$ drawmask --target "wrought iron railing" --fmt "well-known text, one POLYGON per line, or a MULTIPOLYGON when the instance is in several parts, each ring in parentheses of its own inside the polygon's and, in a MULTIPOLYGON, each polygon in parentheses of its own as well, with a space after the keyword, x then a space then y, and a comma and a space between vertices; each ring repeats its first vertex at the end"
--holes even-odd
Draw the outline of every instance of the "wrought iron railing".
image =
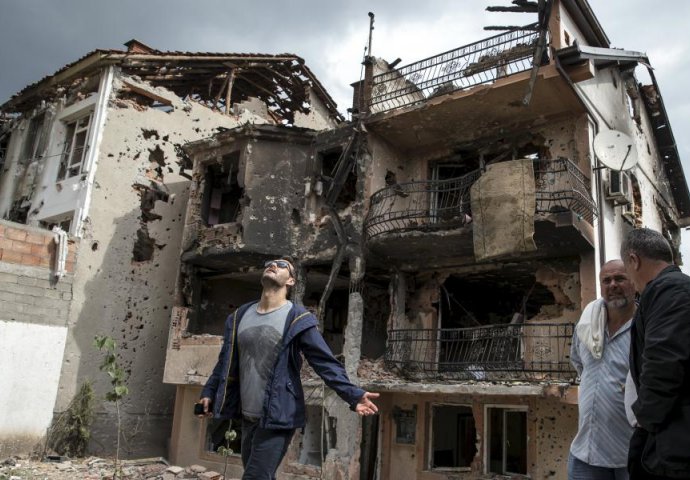
POLYGON ((452 229, 460 227, 468 221, 470 210, 470 186, 480 177, 480 170, 475 170, 461 177, 445 180, 414 182, 395 184, 374 193, 370 199, 370 207, 365 224, 365 230, 368 237, 373 237, 383 232, 426 231, 452 229))
MULTIPOLYGON (((471 218, 470 189, 473 183, 480 177, 481 171, 476 170, 455 179, 411 182, 391 185, 378 191, 371 196, 369 211, 365 220, 364 228, 367 238, 372 238, 383 233, 396 233, 412 231, 431 231, 455 229, 466 225, 471 218)), ((534 212, 546 214, 571 210, 589 223, 593 224, 593 217, 597 214, 596 207, 589 192, 589 181, 574 163, 564 157, 553 160, 534 160, 536 208, 534 212)))
POLYGON ((495 81, 496 79, 531 69, 533 58, 539 35, 535 24, 488 38, 375 76, 372 80, 372 93, 369 107, 373 113, 382 112, 420 102, 435 96, 495 81))
POLYGON ((570 347, 574 328, 574 324, 538 323, 493 325, 470 328, 444 329, 409 329, 389 331, 385 359, 387 368, 396 370, 404 376, 413 380, 426 380, 435 379, 489 381, 549 381, 574 382, 577 375, 569 360, 570 347))
POLYGON ((593 219, 597 214, 597 210, 590 193, 589 180, 573 162, 565 158, 558 158, 554 160, 535 160, 534 165, 535 177, 536 213, 555 213, 570 210, 589 223, 593 225, 593 219))

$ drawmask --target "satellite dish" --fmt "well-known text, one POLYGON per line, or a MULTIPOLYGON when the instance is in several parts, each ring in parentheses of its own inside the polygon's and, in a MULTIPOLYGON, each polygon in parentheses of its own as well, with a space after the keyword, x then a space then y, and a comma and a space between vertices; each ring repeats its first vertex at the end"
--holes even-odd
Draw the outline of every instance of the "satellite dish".
POLYGON ((610 169, 619 171, 632 169, 637 163, 637 152, 632 138, 622 132, 615 130, 608 130, 598 133, 595 137, 593 143, 593 148, 597 157, 604 165, 610 169))

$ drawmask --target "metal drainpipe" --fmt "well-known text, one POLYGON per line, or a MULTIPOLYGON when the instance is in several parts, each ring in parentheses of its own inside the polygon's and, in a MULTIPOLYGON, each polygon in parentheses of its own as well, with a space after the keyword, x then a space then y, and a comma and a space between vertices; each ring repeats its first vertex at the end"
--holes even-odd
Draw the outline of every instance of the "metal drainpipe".
MULTIPOLYGON (((597 198, 597 205, 599 209, 598 222, 598 239, 600 255, 599 256, 599 266, 601 267, 605 262, 606 249, 605 251, 604 223, 602 217, 602 207, 603 203, 602 192, 602 183, 601 172, 602 168, 596 155, 593 155, 595 160, 595 165, 593 169, 595 173, 596 194, 597 198)), ((596 133, 600 131, 599 122, 596 115, 593 115, 590 109, 588 99, 583 98, 579 91, 563 68, 557 55, 554 55, 556 67, 576 95, 584 104, 589 116, 594 122, 596 129, 596 133)))

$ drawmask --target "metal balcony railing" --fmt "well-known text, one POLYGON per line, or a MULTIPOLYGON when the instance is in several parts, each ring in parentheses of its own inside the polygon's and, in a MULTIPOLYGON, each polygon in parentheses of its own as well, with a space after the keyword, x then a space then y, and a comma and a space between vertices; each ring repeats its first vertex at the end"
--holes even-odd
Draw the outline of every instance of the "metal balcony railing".
POLYGON ((565 158, 558 158, 554 160, 535 160, 534 165, 536 189, 536 213, 556 213, 569 210, 575 213, 590 224, 593 224, 593 219, 597 214, 597 209, 591 197, 589 180, 573 162, 565 158))
MULTIPOLYGON (((391 185, 376 192, 370 197, 370 207, 364 225, 366 236, 370 239, 384 233, 396 233, 412 231, 421 231, 425 232, 454 229, 464 226, 471 217, 470 190, 473 183, 480 177, 481 171, 475 170, 461 177, 445 180, 411 182, 391 185)), ((574 163, 564 157, 553 160, 534 160, 536 208, 534 212, 545 214, 572 211, 589 223, 593 224, 593 217, 597 214, 596 207, 589 192, 589 181, 574 163)))
POLYGON ((461 177, 445 180, 410 182, 392 185, 376 192, 370 197, 370 208, 365 223, 365 232, 369 238, 385 232, 426 231, 453 229, 463 226, 469 220, 466 215, 470 213, 470 187, 480 176, 480 170, 475 170, 461 177))
POLYGON ((387 368, 395 368, 404 376, 413 380, 443 379, 451 380, 500 381, 547 381, 574 382, 577 375, 569 360, 570 347, 574 328, 574 324, 537 323, 525 323, 483 326, 472 328, 444 329, 410 329, 389 331, 385 360, 387 368))
POLYGON ((499 78, 525 71, 531 68, 539 34, 536 24, 497 35, 372 77, 371 112, 382 112, 420 102, 432 97, 475 86, 492 82, 499 78))

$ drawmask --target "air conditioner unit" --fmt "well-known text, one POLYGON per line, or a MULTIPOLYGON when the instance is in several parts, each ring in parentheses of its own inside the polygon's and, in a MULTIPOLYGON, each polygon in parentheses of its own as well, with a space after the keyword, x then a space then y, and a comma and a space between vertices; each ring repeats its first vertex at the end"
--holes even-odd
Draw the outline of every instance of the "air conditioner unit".
POLYGON ((635 213, 635 205, 634 201, 630 201, 632 202, 622 205, 621 206, 621 214, 624 219, 628 220, 631 224, 635 225, 636 216, 635 213))
POLYGON ((616 205, 624 205, 631 204, 633 199, 632 190, 632 184, 631 179, 628 173, 624 171, 613 170, 609 170, 609 179, 606 197, 608 200, 612 200, 616 205))

